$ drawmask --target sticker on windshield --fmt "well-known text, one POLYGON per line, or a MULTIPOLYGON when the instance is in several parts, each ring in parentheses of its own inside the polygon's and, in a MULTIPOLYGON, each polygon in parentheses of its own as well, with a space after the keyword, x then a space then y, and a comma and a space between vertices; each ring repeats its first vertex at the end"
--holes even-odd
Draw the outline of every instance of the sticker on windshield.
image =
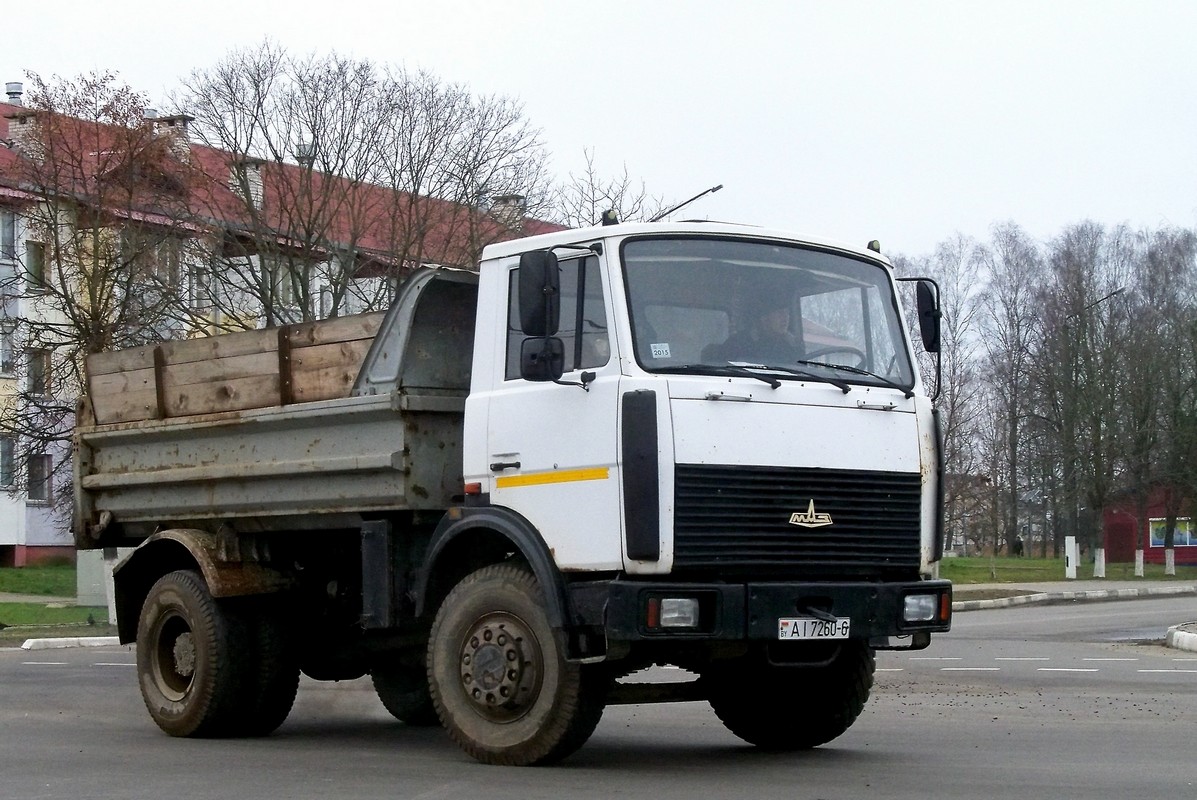
POLYGON ((655 343, 650 344, 651 352, 652 359, 666 359, 671 358, 670 344, 666 343, 655 343))

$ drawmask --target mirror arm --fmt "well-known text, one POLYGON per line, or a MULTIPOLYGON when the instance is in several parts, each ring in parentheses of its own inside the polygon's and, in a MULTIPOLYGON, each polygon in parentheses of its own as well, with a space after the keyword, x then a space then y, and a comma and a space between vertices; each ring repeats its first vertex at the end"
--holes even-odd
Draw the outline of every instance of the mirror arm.
POLYGON ((591 383, 597 378, 596 373, 592 371, 583 371, 580 376, 580 381, 576 382, 572 381, 554 380, 553 383, 564 386, 573 386, 582 388, 584 391, 589 392, 591 383))

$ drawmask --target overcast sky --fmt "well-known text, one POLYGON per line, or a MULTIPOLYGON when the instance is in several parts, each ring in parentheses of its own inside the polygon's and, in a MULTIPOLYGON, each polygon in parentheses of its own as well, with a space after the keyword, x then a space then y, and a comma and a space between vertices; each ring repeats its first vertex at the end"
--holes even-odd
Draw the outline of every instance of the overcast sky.
POLYGON ((26 71, 71 77, 92 70, 111 70, 161 106, 182 75, 213 65, 232 48, 258 45, 267 35, 292 53, 335 52, 432 71, 444 80, 519 99, 551 152, 556 175, 579 171, 588 147, 605 175, 626 169, 653 193, 677 202, 720 182, 725 188, 677 215, 744 222, 811 233, 859 244, 877 237, 887 252, 920 255, 957 232, 984 239, 994 223, 1011 219, 1043 240, 1084 219, 1136 227, 1197 226, 1197 2, 1058 0, 1051 2, 767 2, 715 0, 498 1, 420 0, 314 3, 291 0, 204 0, 194 3, 60 0, 44 4, 19 3, 3 14, 0 81, 22 81, 26 71))

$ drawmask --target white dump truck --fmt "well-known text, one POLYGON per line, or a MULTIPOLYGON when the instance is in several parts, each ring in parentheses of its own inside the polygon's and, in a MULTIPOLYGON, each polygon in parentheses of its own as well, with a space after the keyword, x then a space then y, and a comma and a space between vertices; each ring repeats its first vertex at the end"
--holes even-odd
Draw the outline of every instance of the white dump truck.
MULTIPOLYGON (((489 246, 477 271, 427 270, 411 277, 390 311, 92 355, 76 433, 76 537, 79 548, 137 547, 114 572, 120 639, 137 644, 138 680, 150 716, 175 736, 263 736, 283 724, 302 673, 319 680, 371 679, 388 711, 410 725, 442 724, 465 751, 482 762, 517 765, 559 761, 586 742, 608 704, 705 700, 734 735, 768 749, 811 748, 843 734, 861 712, 872 687, 875 649, 919 649, 950 626, 951 583, 933 578, 942 550, 942 469, 936 414, 923 388, 890 265, 878 252, 755 228, 715 223, 641 223, 565 231, 489 246), (677 665, 678 682, 635 679, 652 665, 677 665)), ((923 348, 938 350, 937 292, 924 280, 916 286, 923 348)))

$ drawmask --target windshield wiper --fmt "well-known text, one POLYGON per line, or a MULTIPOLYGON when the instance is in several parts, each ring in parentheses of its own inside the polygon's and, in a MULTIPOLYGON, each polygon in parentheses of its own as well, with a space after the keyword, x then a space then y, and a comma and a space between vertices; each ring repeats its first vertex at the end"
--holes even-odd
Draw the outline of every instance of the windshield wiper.
MULTIPOLYGON (((843 381, 833 378, 816 374, 808 371, 781 365, 765 364, 753 364, 745 362, 728 362, 733 366, 755 369, 775 370, 806 379, 830 384, 842 390, 845 395, 851 391, 851 385, 843 381)), ((800 361, 796 363, 805 363, 800 361)))
POLYGON ((692 364, 658 367, 653 372, 685 374, 715 374, 719 375, 754 378, 768 384, 775 389, 780 387, 781 383, 775 378, 729 363, 724 365, 706 364, 692 364))
POLYGON ((788 366, 769 364, 760 364, 748 362, 728 362, 722 365, 704 363, 662 367, 654 369, 654 372, 688 374, 713 374, 755 378, 767 383, 774 389, 779 388, 781 384, 776 378, 762 374, 755 370, 775 371, 822 383, 828 383, 840 389, 846 394, 851 391, 851 385, 841 380, 788 366))
POLYGON ((796 363, 807 366, 815 366, 838 370, 875 379, 888 387, 896 389, 903 392, 906 399, 911 399, 915 395, 912 389, 905 387, 890 379, 861 368, 847 365, 800 360, 796 363))

